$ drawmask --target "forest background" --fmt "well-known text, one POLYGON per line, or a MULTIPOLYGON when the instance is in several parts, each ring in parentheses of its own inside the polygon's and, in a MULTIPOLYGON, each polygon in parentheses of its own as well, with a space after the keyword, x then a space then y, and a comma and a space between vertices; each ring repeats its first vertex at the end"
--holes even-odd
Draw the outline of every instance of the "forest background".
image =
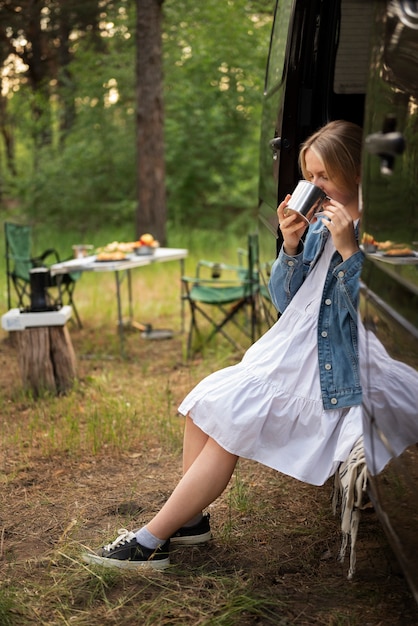
MULTIPOLYGON (((75 294, 84 328, 69 325, 77 359, 78 378, 73 390, 65 396, 34 398, 23 392, 13 337, 0 335, 0 399, 2 407, 0 458, 0 626, 62 625, 89 626, 108 624, 236 626, 391 626, 417 623, 415 605, 372 512, 363 516, 358 543, 356 580, 346 583, 347 563, 335 562, 341 543, 340 528, 330 508, 330 484, 315 488, 248 461, 241 461, 226 492, 211 508, 214 541, 202 548, 172 550, 173 567, 166 573, 94 571, 81 562, 80 552, 108 541, 121 527, 134 528, 148 520, 163 503, 180 477, 182 428, 176 409, 188 391, 210 372, 233 363, 238 357, 227 344, 194 359, 183 359, 186 333, 180 333, 178 265, 166 263, 145 267, 135 273, 133 289, 141 320, 176 330, 172 339, 164 342, 143 341, 138 333, 126 332, 126 358, 122 359, 115 324, 114 276, 85 272, 75 294)), ((104 244, 117 237, 131 241, 137 224, 138 100, 137 65, 144 51, 138 47, 138 11, 156 4, 161 8, 167 245, 189 248, 188 269, 204 251, 236 259, 237 248, 257 219, 259 132, 264 77, 274 0, 0 0, 0 196, 2 220, 30 221, 35 226, 36 252, 52 245, 71 254, 71 243, 104 244)), ((6 271, 0 272, 0 308, 6 309, 6 271)), ((4 242, 0 240, 0 255, 4 260, 4 242)))
POLYGON ((69 230, 79 233, 80 242, 103 225, 118 227, 126 224, 134 232, 136 215, 138 211, 136 126, 138 104, 136 96, 138 90, 136 60, 141 63, 141 49, 138 49, 137 12, 151 3, 162 5, 162 36, 165 181, 167 192, 166 230, 168 234, 184 230, 186 225, 217 230, 221 226, 245 233, 256 213, 260 116, 264 75, 272 17, 273 2, 266 0, 207 0, 203 3, 187 0, 171 1, 113 0, 5 0, 0 2, 1 127, 0 172, 2 213, 9 218, 17 215, 37 224, 47 224, 50 232, 69 230))

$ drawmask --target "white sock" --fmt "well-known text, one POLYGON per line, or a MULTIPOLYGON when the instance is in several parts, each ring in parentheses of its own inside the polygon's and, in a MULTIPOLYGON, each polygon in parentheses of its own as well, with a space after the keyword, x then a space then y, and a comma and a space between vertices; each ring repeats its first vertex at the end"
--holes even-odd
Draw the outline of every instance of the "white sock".
POLYGON ((153 550, 157 548, 161 545, 165 543, 165 540, 160 539, 155 537, 145 526, 135 532, 136 541, 142 545, 142 546, 153 550))

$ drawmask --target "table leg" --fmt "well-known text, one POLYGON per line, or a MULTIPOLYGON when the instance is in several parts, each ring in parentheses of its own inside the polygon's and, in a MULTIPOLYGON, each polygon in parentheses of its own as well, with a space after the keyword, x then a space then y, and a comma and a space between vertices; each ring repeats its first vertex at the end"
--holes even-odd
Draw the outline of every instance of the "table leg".
POLYGON ((122 313, 121 296, 121 291, 120 287, 121 281, 119 277, 119 272, 115 270, 116 290, 117 299, 118 321, 118 329, 119 335, 121 356, 124 357, 125 352, 124 349, 124 333, 122 313))
POLYGON ((185 264, 184 259, 180 259, 180 291, 181 313, 181 333, 184 333, 185 329, 185 300, 183 296, 183 285, 182 278, 184 275, 185 264))
POLYGON ((129 320, 132 324, 133 320, 133 313, 132 292, 132 286, 131 271, 129 268, 127 271, 128 289, 129 309, 129 320))

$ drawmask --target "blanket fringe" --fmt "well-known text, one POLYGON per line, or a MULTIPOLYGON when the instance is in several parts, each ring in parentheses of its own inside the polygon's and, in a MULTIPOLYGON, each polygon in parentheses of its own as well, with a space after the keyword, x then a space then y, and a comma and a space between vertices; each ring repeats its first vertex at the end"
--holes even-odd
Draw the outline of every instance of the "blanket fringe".
POLYGON ((332 508, 335 516, 339 503, 341 507, 341 520, 342 542, 337 560, 343 564, 348 546, 350 543, 350 553, 349 568, 347 577, 350 581, 355 574, 356 566, 356 544, 361 512, 369 503, 364 501, 367 488, 367 470, 365 458, 363 437, 361 437, 353 447, 347 460, 340 464, 339 468, 335 474, 332 498, 332 508))

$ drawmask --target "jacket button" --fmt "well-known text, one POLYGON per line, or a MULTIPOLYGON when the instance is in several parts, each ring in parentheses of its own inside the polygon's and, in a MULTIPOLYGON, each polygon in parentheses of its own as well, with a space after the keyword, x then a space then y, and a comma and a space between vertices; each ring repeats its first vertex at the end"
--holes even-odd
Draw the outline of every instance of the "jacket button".
POLYGON ((339 278, 343 278, 345 274, 345 272, 341 270, 341 271, 338 272, 338 276, 339 278))
POLYGON ((327 298, 325 301, 325 304, 328 306, 330 306, 332 302, 331 299, 327 298))
POLYGON ((329 371, 330 369, 331 371, 332 367, 330 363, 326 363, 325 366, 325 370, 329 371))
POLYGON ((322 337, 325 338, 329 335, 328 334, 327 331, 322 331, 321 334, 322 337))
POLYGON ((331 398, 331 401, 330 399, 331 404, 336 405, 338 402, 339 401, 335 398, 331 398))
POLYGON ((288 266, 292 267, 294 265, 294 261, 293 260, 289 260, 288 262, 288 266))

